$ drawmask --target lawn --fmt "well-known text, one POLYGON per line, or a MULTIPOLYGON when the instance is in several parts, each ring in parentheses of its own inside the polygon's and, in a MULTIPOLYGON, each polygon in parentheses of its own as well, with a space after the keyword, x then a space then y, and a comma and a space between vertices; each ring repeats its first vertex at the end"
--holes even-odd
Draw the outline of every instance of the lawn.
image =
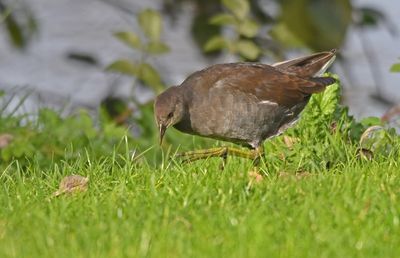
POLYGON ((0 221, 0 257, 7 257, 396 257, 400 250, 399 219, 400 204, 398 198, 400 188, 399 165, 396 160, 361 161, 339 166, 333 169, 323 169, 317 173, 298 174, 290 173, 266 173, 263 180, 257 183, 247 175, 251 164, 239 159, 232 159, 223 172, 218 169, 218 161, 198 162, 194 165, 169 164, 162 168, 126 166, 120 167, 109 158, 99 162, 83 162, 72 165, 66 164, 43 171, 34 167, 24 170, 16 168, 3 171, 2 182, 0 221), (62 176, 74 173, 91 177, 87 193, 50 198, 62 176))
POLYGON ((383 127, 366 142, 360 141, 361 135, 369 126, 379 124, 379 119, 371 118, 358 122, 348 115, 347 110, 339 105, 339 89, 338 84, 313 97, 298 124, 284 135, 265 142, 266 152, 257 173, 263 177, 257 179, 251 162, 245 159, 230 157, 224 170, 220 169, 221 159, 215 158, 182 165, 173 155, 178 145, 183 150, 223 144, 212 141, 205 143, 198 138, 187 137, 171 130, 161 148, 155 144, 157 140, 151 109, 142 109, 143 116, 136 121, 141 127, 141 137, 128 136, 125 130, 106 123, 96 127, 87 114, 81 113, 63 119, 52 111, 42 109, 34 123, 20 122, 24 117, 0 115, 0 136, 3 140, 0 150, 0 179, 2 190, 0 194, 0 257, 397 257, 400 252, 399 218, 400 214, 399 146, 400 138, 394 131, 383 127), (87 192, 52 197, 63 177, 74 174, 90 177, 87 192), (11 143, 4 141, 4 133, 8 134, 11 143))

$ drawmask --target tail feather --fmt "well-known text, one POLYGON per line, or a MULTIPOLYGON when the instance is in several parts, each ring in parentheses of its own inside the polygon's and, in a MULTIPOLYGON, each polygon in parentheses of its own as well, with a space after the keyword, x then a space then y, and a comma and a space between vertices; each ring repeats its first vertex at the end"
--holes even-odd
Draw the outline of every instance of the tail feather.
POLYGON ((302 78, 309 78, 320 75, 333 63, 336 54, 336 50, 330 50, 332 51, 318 53, 308 56, 298 58, 274 64, 272 66, 285 73, 290 73, 302 78))
POLYGON ((312 85, 309 85, 301 87, 301 91, 306 94, 311 94, 318 93, 324 91, 326 87, 336 82, 336 81, 334 78, 330 77, 315 77, 307 79, 309 82, 313 82, 312 85))
POLYGON ((310 78, 309 80, 317 83, 326 86, 333 84, 336 82, 336 79, 335 79, 331 77, 312 77, 314 78, 310 78))

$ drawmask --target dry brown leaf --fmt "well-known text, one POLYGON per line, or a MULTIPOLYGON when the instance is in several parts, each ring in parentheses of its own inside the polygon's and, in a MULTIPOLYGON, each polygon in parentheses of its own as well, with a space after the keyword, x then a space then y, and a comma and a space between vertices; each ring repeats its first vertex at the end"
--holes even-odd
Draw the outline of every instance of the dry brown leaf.
POLYGON ((286 136, 287 135, 283 136, 283 140, 286 146, 290 149, 294 146, 293 145, 297 143, 299 139, 294 137, 286 136))
POLYGON ((71 175, 63 178, 60 183, 59 188, 53 195, 54 197, 58 196, 62 194, 70 194, 80 192, 84 192, 87 190, 89 179, 88 177, 84 177, 79 175, 71 175))
POLYGON ((330 130, 331 134, 335 134, 337 130, 337 122, 332 122, 330 126, 330 130))
POLYGON ((281 178, 288 178, 300 180, 301 179, 311 176, 312 174, 308 172, 304 171, 299 171, 295 173, 295 174, 283 171, 282 171, 278 173, 278 177, 281 178))
POLYGON ((311 173, 309 172, 303 171, 299 171, 298 173, 297 171, 295 175, 297 179, 301 179, 311 176, 311 173))
POLYGON ((264 178, 263 177, 256 169, 254 170, 249 171, 248 175, 250 179, 250 182, 254 183, 258 183, 262 182, 264 178))
POLYGON ((357 151, 357 157, 360 158, 364 158, 368 160, 372 160, 373 159, 373 155, 374 155, 372 151, 365 148, 359 148, 357 151))
POLYGON ((0 149, 4 149, 6 147, 11 143, 14 138, 13 135, 5 133, 6 134, 0 134, 0 149))
POLYGON ((280 153, 276 156, 281 160, 283 161, 287 158, 286 157, 284 153, 280 153))
POLYGON ((278 173, 278 177, 281 178, 287 178, 291 176, 291 174, 287 172, 283 171, 281 171, 278 173))

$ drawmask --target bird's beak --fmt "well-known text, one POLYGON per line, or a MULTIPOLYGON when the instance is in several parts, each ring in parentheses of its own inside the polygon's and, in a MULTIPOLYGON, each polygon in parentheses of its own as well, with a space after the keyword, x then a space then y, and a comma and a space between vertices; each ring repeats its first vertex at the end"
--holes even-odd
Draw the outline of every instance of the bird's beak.
POLYGON ((164 135, 167 128, 167 126, 160 124, 159 127, 159 136, 160 138, 159 143, 161 146, 163 139, 164 135))

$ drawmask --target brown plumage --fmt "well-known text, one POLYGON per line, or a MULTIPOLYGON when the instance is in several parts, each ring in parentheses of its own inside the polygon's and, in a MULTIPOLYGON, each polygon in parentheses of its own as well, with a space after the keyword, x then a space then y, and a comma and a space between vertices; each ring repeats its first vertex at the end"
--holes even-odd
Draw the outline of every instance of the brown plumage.
POLYGON ((258 148, 265 139, 281 133, 295 121, 308 102, 311 94, 323 91, 325 87, 336 82, 332 77, 319 77, 333 61, 335 56, 335 51, 330 51, 299 58, 271 65, 251 63, 240 63, 218 64, 192 74, 179 86, 171 87, 159 95, 155 101, 155 118, 162 138, 166 129, 172 125, 181 132, 237 143, 252 148, 258 148))

